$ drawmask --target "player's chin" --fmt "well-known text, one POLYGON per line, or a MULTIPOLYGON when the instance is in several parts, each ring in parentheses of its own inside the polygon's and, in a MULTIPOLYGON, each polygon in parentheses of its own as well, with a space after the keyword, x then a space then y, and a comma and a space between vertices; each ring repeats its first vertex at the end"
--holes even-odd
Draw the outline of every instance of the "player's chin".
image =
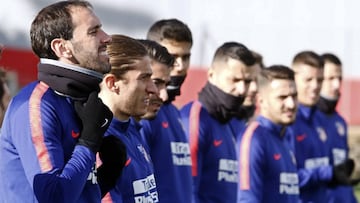
POLYGON ((158 111, 148 111, 143 117, 142 115, 142 119, 152 120, 152 119, 156 118, 157 112, 158 111))
POLYGON ((287 126, 291 125, 294 121, 290 120, 282 120, 281 125, 283 126, 287 126))
POLYGON ((290 125, 294 123, 295 121, 295 117, 296 119, 295 113, 291 114, 287 114, 287 115, 283 117, 282 122, 283 125, 290 125))
POLYGON ((161 105, 153 103, 152 103, 148 106, 147 110, 148 108, 148 112, 153 112, 155 115, 160 109, 161 105))
POLYGON ((309 106, 313 106, 316 105, 320 98, 320 96, 318 95, 311 97, 308 98, 308 104, 309 106))

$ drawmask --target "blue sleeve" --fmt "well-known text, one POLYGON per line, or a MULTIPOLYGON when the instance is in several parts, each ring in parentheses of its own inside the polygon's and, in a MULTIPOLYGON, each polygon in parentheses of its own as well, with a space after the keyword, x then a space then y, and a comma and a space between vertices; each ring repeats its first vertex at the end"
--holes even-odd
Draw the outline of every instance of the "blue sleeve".
POLYGON ((245 203, 254 202, 264 202, 263 198, 264 188, 263 182, 265 174, 264 168, 265 168, 264 162, 265 157, 264 146, 261 145, 261 141, 257 135, 253 131, 251 124, 245 132, 240 141, 239 166, 239 178, 238 201, 236 202, 247 202, 245 203))
MULTIPOLYGON (((35 194, 39 202, 74 202, 79 199, 90 172, 94 166, 95 162, 95 154, 85 147, 81 146, 76 146, 69 160, 65 161, 63 144, 64 130, 62 124, 58 120, 68 118, 59 118, 59 112, 56 112, 56 108, 45 101, 41 100, 39 105, 39 109, 32 109, 28 110, 26 105, 11 118, 17 119, 16 123, 24 124, 24 126, 19 128, 13 129, 15 135, 13 139, 14 144, 17 148, 28 182, 31 183, 35 194), (24 112, 29 112, 28 116, 23 116, 24 112), (35 114, 34 118, 32 114, 35 114)), ((67 146, 74 146, 72 143, 67 146)))
MULTIPOLYGON (((300 189, 304 189, 308 187, 317 186, 315 185, 323 184, 331 180, 333 174, 332 173, 332 166, 326 165, 328 166, 322 166, 311 169, 301 168, 298 165, 298 169, 299 185, 300 189)), ((294 129, 298 126, 292 126, 287 128, 287 133, 285 137, 291 148, 294 152, 296 151, 295 146, 295 136, 294 129)))
POLYGON ((36 174, 34 177, 34 192, 39 202, 76 202, 82 192, 84 186, 90 171, 88 168, 92 166, 88 164, 96 161, 89 155, 88 157, 89 149, 83 146, 79 145, 75 147, 74 153, 72 157, 67 163, 62 172, 58 169, 54 169, 46 173, 36 174), (84 173, 85 170, 88 173, 84 173))

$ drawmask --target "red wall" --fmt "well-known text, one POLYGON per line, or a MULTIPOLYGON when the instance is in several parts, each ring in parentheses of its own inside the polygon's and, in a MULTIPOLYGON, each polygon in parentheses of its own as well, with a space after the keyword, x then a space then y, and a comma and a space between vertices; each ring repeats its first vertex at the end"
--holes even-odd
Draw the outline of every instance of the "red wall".
POLYGON ((39 61, 39 58, 31 51, 27 49, 22 49, 6 47, 3 51, 2 54, 0 61, 0 66, 4 67, 5 69, 10 71, 14 71, 19 74, 18 75, 18 79, 19 85, 21 87, 36 79, 37 77, 37 65, 39 61))
MULTIPOLYGON (((39 59, 29 50, 7 47, 3 51, 2 57, 0 60, 0 65, 11 71, 17 73, 19 85, 21 87, 36 79, 37 77, 37 66, 39 59)), ((338 106, 338 109, 343 115, 350 125, 360 125, 360 92, 356 89, 360 87, 360 79, 344 79, 343 81, 341 101, 338 106)), ((205 84, 207 79, 207 69, 199 67, 191 67, 181 90, 182 95, 176 98, 175 105, 180 107, 192 100, 197 99, 198 93, 205 84)))
POLYGON ((181 88, 181 95, 177 97, 174 103, 179 108, 185 104, 192 100, 197 99, 198 94, 202 87, 206 84, 207 78, 207 69, 196 67, 190 67, 188 74, 181 88))
POLYGON ((360 90, 360 79, 344 79, 342 85, 342 94, 341 99, 338 106, 338 109, 349 123, 349 124, 356 125, 360 125, 360 90))

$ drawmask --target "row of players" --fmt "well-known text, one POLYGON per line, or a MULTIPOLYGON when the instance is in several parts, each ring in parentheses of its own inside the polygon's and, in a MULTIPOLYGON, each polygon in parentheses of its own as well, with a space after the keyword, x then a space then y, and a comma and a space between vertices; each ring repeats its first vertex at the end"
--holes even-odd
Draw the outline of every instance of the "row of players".
POLYGON ((13 98, 6 112, 0 138, 0 202, 183 202, 356 202, 351 186, 359 181, 350 178, 355 163, 348 156, 346 123, 335 109, 340 96, 339 90, 342 78, 340 60, 332 54, 319 55, 311 51, 300 52, 294 57, 291 69, 283 65, 275 65, 265 68, 255 53, 239 42, 226 42, 217 49, 208 72, 208 81, 199 94, 198 98, 178 110, 172 103, 180 92, 181 86, 185 79, 190 62, 192 35, 187 25, 176 19, 161 20, 154 23, 147 34, 148 40, 138 40, 122 35, 107 35, 101 28, 101 23, 92 11, 92 7, 87 1, 62 1, 45 7, 36 17, 31 26, 31 39, 33 50, 40 58, 38 69, 39 80, 28 85, 13 98), (260 114, 252 119, 257 106, 260 114))

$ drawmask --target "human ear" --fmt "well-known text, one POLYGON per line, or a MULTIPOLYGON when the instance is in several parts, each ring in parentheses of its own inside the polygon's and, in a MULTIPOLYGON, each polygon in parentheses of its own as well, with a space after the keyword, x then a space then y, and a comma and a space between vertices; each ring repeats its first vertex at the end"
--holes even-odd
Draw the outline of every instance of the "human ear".
POLYGON ((215 79, 214 78, 214 71, 213 67, 210 67, 208 71, 207 72, 208 81, 213 84, 215 79))
POLYGON ((110 73, 108 75, 107 73, 103 79, 103 80, 104 85, 109 91, 114 92, 117 94, 119 94, 120 90, 120 87, 118 83, 119 83, 115 76, 116 75, 114 75, 110 73))
POLYGON ((67 41, 61 38, 56 38, 51 41, 51 48, 54 52, 58 58, 70 58, 72 57, 72 53, 67 44, 67 41))

